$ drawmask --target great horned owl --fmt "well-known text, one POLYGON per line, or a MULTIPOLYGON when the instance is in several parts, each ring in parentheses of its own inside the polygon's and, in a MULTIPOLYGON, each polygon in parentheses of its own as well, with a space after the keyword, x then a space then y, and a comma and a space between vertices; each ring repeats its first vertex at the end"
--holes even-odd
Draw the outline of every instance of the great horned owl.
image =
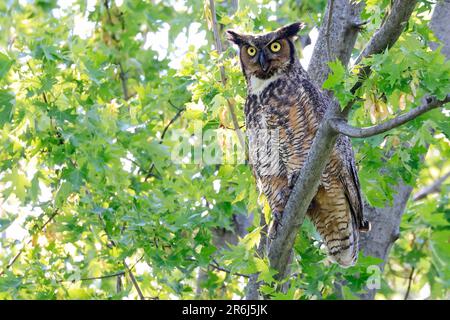
MULTIPOLYGON (((248 96, 245 105, 246 128, 249 139, 249 153, 251 166, 259 189, 267 198, 274 217, 270 233, 274 235, 291 191, 307 156, 319 125, 323 117, 329 97, 312 82, 299 62, 293 42, 298 32, 302 27, 302 23, 293 23, 269 33, 259 35, 241 34, 231 30, 227 31, 228 39, 239 46, 239 53, 242 69, 246 79, 248 96)), ((322 174, 318 191, 309 207, 307 214, 323 239, 332 260, 345 267, 355 265, 358 255, 359 231, 367 229, 369 224, 363 219, 363 208, 358 177, 350 140, 345 136, 339 136, 328 164, 322 174)))

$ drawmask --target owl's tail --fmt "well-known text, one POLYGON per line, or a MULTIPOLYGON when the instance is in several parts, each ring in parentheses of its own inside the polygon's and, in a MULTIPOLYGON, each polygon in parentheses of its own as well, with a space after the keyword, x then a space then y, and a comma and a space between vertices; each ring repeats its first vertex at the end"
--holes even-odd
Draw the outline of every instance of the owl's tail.
POLYGON ((347 268, 355 265, 357 261, 358 257, 359 245, 359 235, 358 231, 354 229, 354 225, 350 224, 348 230, 339 234, 340 240, 334 241, 329 239, 326 243, 328 250, 329 257, 334 261, 343 267, 347 268))
POLYGON ((346 200, 345 195, 335 194, 332 197, 323 190, 319 191, 314 202, 315 210, 311 210, 310 217, 325 244, 327 248, 328 254, 332 261, 336 262, 343 267, 349 267, 355 265, 357 261, 359 248, 359 232, 348 204, 346 200))

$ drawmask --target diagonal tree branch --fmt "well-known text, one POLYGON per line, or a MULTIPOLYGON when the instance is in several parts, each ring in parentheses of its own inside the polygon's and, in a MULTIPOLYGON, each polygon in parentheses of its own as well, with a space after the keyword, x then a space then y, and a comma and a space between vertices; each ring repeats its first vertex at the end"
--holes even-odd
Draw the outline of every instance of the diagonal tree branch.
POLYGON ((132 282, 141 300, 145 300, 145 296, 144 296, 136 279, 131 269, 126 262, 124 258, 123 263, 123 264, 126 270, 126 274, 128 275, 132 282))
POLYGON ((78 281, 91 281, 99 279, 105 279, 122 276, 126 274, 125 273, 124 271, 114 273, 105 275, 94 277, 89 277, 76 279, 70 280, 58 280, 57 282, 59 283, 70 282, 74 283, 78 281))
POLYGON ((398 39, 403 31, 412 13, 417 2, 417 0, 394 0, 390 8, 390 12, 378 30, 374 34, 369 41, 366 46, 356 60, 355 65, 359 64, 363 58, 366 58, 374 54, 378 54, 392 47, 398 39))
POLYGON ((412 283, 413 281, 413 276, 416 268, 412 267, 408 278, 408 283, 406 292, 404 298, 404 300, 408 300, 412 283))
MULTIPOLYGON (((355 61, 355 65, 359 65, 363 59, 372 56, 372 55, 382 53, 383 51, 392 47, 398 39, 403 31, 412 13, 417 2, 417 0, 394 0, 391 6, 390 12, 378 30, 374 34, 364 49, 355 61)), ((371 73, 371 69, 369 65, 365 65, 360 68, 358 74, 359 79, 351 89, 351 93, 354 94, 362 85, 364 81, 371 73)), ((348 115, 349 111, 357 100, 356 98, 350 101, 345 107, 343 113, 344 115, 348 115)))
POLYGON ((339 105, 333 101, 329 107, 320 127, 314 139, 306 161, 300 171, 299 176, 291 193, 281 219, 281 224, 275 238, 271 241, 268 254, 271 267, 278 271, 277 279, 281 279, 285 277, 291 253, 297 233, 303 222, 308 208, 317 191, 322 173, 328 161, 338 135, 339 134, 330 127, 328 120, 334 118, 339 109, 339 105))
POLYGON ((450 177, 450 171, 439 178, 431 184, 419 190, 413 197, 413 201, 417 201, 422 199, 433 193, 439 192, 443 183, 450 177))
POLYGON ((428 97, 425 99, 425 103, 418 107, 413 109, 406 113, 398 116, 388 121, 371 127, 361 128, 354 127, 350 125, 343 118, 334 119, 330 120, 330 125, 335 131, 354 138, 361 138, 370 137, 385 132, 402 125, 427 112, 433 109, 440 107, 450 101, 450 94, 448 94, 445 99, 439 100, 434 97, 428 97))

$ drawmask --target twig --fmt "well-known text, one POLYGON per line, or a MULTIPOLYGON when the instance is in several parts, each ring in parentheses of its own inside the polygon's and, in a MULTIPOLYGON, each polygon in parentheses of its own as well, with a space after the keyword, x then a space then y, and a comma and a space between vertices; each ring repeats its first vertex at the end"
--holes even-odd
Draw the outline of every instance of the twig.
POLYGON ((183 111, 185 111, 185 110, 184 106, 183 108, 180 108, 174 116, 165 127, 161 135, 160 141, 159 144, 162 144, 164 138, 168 129, 180 116, 183 111))
MULTIPOLYGON (((249 278, 251 275, 234 272, 231 271, 231 270, 221 267, 215 259, 213 259, 213 262, 207 265, 219 271, 222 271, 232 275, 240 276, 242 277, 249 278)), ((197 260, 193 258, 186 258, 187 261, 196 262, 197 262, 197 260)))
POLYGON ((215 259, 213 259, 213 263, 208 264, 215 269, 221 271, 225 272, 229 274, 243 277, 248 278, 251 276, 247 274, 237 273, 239 272, 233 272, 225 268, 221 267, 220 266, 215 259))
MULTIPOLYGON (((145 300, 145 298, 132 272, 131 268, 129 268, 124 258, 123 263, 123 264, 126 270, 126 273, 129 277, 139 296, 141 300, 145 300)), ((106 225, 101 215, 97 215, 102 223, 104 231, 112 247, 117 247, 116 243, 109 234, 106 229, 106 225)))
MULTIPOLYGON (((6 266, 0 273, 0 276, 4 275, 6 271, 12 267, 14 263, 15 263, 25 250, 26 246, 30 244, 32 241, 34 234, 22 247, 19 251, 14 257, 6 266)), ((44 223, 37 233, 38 233, 42 232, 47 225, 52 221, 59 212, 59 210, 57 209, 55 209, 54 213, 50 216, 48 220, 44 223)))
POLYGON ((427 97, 424 104, 392 119, 383 123, 371 127, 361 128, 354 127, 348 124, 345 119, 339 118, 330 120, 329 124, 335 131, 354 138, 361 138, 370 137, 390 130, 394 128, 398 127, 431 110, 440 107, 450 101, 450 94, 448 94, 444 100, 438 100, 434 97, 427 97))
POLYGON ((130 97, 128 91, 127 81, 127 77, 126 73, 123 68, 123 66, 121 62, 118 63, 120 69, 119 78, 120 78, 123 92, 124 98, 125 101, 129 100, 130 97))
MULTIPOLYGON (((209 0, 212 19, 212 26, 216 49, 220 56, 223 52, 223 48, 219 33, 217 20, 214 0, 209 0)), ((232 120, 234 128, 238 136, 239 141, 242 148, 246 147, 245 146, 245 140, 239 127, 238 119, 237 119, 234 102, 231 99, 227 99, 227 103, 228 107, 232 120)), ((221 79, 223 85, 226 86, 226 80, 225 71, 222 63, 219 67, 220 71, 221 79)))
POLYGON ((413 197, 413 201, 417 201, 422 199, 433 193, 439 192, 440 190, 441 185, 450 177, 450 171, 439 178, 431 184, 419 190, 413 197))
POLYGON ((180 108, 174 105, 172 101, 169 99, 168 102, 171 107, 178 111, 182 108, 180 108))
MULTIPOLYGON (((120 276, 118 277, 126 275, 126 272, 124 271, 120 271, 115 273, 94 277, 89 277, 77 279, 69 280, 58 280, 58 283, 67 282, 86 281, 88 281, 100 279, 105 279, 120 276)), ((142 255, 133 265, 128 268, 131 270, 133 270, 137 263, 141 261, 144 257, 144 255, 142 255)))
POLYGON ((131 270, 128 266, 125 260, 123 260, 123 263, 127 271, 126 273, 130 278, 141 300, 145 300, 145 297, 142 292, 137 281, 136 280, 131 270))
MULTIPOLYGON (((182 108, 176 108, 178 109, 177 113, 174 116, 168 123, 164 128, 160 139, 159 144, 162 144, 165 136, 170 126, 180 117, 182 112, 186 110, 185 109, 184 107, 182 108)), ((147 175, 145 177, 145 181, 147 181, 153 174, 153 170, 155 166, 154 162, 153 162, 147 171, 147 175)), ((170 104, 172 103, 170 102, 169 102, 170 104)))
POLYGON ((73 283, 79 281, 91 281, 101 279, 113 278, 114 277, 121 276, 125 275, 125 272, 123 271, 115 273, 104 275, 103 276, 91 277, 82 278, 78 279, 68 280, 58 280, 58 283, 68 282, 72 282, 73 283))
POLYGON ((116 281, 116 292, 119 293, 121 292, 123 288, 122 279, 122 275, 118 275, 116 281))
POLYGON ((406 292, 404 298, 404 300, 408 300, 413 279, 413 275, 415 271, 415 268, 413 267, 412 266, 411 271, 408 278, 408 284, 406 292))
POLYGON ((108 18, 108 21, 110 25, 113 25, 111 13, 110 14, 109 2, 108 0, 104 0, 104 2, 103 3, 106 9, 107 14, 108 18))

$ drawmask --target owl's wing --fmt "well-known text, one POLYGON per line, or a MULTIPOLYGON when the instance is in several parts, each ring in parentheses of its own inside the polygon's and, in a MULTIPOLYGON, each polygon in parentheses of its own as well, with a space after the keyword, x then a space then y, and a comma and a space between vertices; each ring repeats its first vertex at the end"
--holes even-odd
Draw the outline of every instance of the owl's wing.
POLYGON ((363 212, 363 204, 359 180, 354 159, 354 155, 349 138, 345 136, 340 136, 337 143, 340 147, 341 155, 343 159, 343 169, 340 174, 340 179, 353 216, 357 226, 360 231, 368 231, 369 227, 369 223, 364 219, 363 212))

